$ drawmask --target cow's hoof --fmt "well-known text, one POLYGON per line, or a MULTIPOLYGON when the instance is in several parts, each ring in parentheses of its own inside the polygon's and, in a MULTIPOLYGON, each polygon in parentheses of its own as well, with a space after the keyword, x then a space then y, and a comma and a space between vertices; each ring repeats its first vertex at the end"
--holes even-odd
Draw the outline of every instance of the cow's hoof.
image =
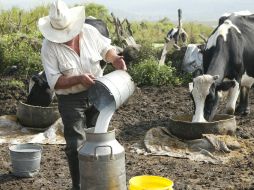
POLYGON ((244 115, 249 115, 250 113, 250 108, 248 107, 240 114, 242 115, 246 116, 244 115))
POLYGON ((226 112, 226 114, 233 115, 234 115, 235 110, 231 108, 232 109, 227 109, 226 112))
POLYGON ((241 107, 237 107, 236 112, 237 115, 241 115, 245 116, 249 114, 250 114, 250 108, 249 107, 245 108, 241 107))

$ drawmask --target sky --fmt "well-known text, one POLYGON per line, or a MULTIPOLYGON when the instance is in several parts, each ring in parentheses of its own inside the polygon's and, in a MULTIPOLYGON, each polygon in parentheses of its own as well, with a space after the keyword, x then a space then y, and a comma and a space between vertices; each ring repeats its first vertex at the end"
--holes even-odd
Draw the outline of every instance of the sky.
MULTIPOLYGON (((247 10, 254 12, 254 0, 64 0, 69 6, 73 6, 75 4, 86 4, 91 2, 101 4, 105 6, 109 11, 114 13, 117 16, 121 18, 127 18, 131 20, 158 20, 167 17, 172 21, 177 21, 177 11, 179 8, 182 9, 183 16, 183 20, 190 21, 217 21, 220 16, 225 13, 247 10)), ((47 4, 55 0, 0 0, 0 9, 8 9, 14 6, 29 10, 38 5, 47 4)))

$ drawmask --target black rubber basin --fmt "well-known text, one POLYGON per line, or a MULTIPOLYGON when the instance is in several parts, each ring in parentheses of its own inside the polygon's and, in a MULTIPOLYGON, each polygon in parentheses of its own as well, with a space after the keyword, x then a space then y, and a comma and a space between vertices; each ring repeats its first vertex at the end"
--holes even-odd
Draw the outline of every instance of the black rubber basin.
POLYGON ((191 122, 192 120, 192 115, 188 115, 186 114, 184 115, 180 115, 174 116, 170 118, 169 126, 168 126, 171 133, 177 137, 183 139, 190 140, 194 139, 198 139, 202 137, 202 134, 214 134, 229 135, 233 135, 236 129, 236 124, 235 117, 234 115, 220 114, 219 114, 215 116, 213 121, 211 122, 191 122))
POLYGON ((36 129, 37 128, 39 129, 46 128, 53 124, 60 116, 57 105, 53 104, 53 105, 49 107, 45 107, 35 106, 29 105, 22 102, 19 102, 17 109, 17 113, 16 113, 19 123, 23 125, 24 126, 36 129))

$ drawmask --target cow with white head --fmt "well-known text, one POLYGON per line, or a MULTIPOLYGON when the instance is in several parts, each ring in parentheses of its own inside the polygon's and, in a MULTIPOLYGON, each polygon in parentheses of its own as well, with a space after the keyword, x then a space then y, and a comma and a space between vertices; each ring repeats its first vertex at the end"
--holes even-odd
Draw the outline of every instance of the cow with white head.
POLYGON ((228 100, 226 106, 226 113, 233 114, 235 111, 235 107, 238 96, 240 92, 240 102, 238 108, 241 113, 245 114, 249 113, 248 100, 248 93, 250 88, 254 82, 254 46, 253 48, 254 41, 254 37, 253 33, 254 29, 254 15, 248 12, 239 12, 231 14, 220 19, 220 23, 210 36, 207 42, 203 56, 204 75, 199 76, 193 79, 193 88, 191 92, 195 106, 195 112, 192 121, 195 122, 202 122, 211 121, 216 113, 219 100, 219 92, 222 91, 228 90, 228 100))

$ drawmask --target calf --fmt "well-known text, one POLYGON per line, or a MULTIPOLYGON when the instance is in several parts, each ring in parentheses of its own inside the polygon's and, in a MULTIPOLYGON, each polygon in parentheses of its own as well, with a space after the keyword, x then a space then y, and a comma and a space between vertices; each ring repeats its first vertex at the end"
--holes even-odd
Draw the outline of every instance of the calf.
POLYGON ((254 38, 253 34, 254 28, 254 14, 244 12, 243 15, 239 14, 231 14, 221 19, 219 24, 208 39, 203 56, 204 75, 199 76, 193 79, 193 89, 191 93, 192 94, 195 106, 195 112, 192 121, 195 122, 202 122, 211 121, 216 113, 219 99, 219 91, 229 90, 228 100, 226 106, 226 113, 233 114, 235 111, 235 107, 238 96, 240 92, 240 101, 237 110, 243 114, 249 114, 248 100, 249 90, 254 82, 254 62, 253 64, 254 56, 254 38))
POLYGON ((50 88, 47 81, 46 76, 44 71, 32 76, 29 83, 29 92, 26 103, 30 105, 36 106, 40 106, 45 107, 49 106, 53 100, 54 94, 50 88))

